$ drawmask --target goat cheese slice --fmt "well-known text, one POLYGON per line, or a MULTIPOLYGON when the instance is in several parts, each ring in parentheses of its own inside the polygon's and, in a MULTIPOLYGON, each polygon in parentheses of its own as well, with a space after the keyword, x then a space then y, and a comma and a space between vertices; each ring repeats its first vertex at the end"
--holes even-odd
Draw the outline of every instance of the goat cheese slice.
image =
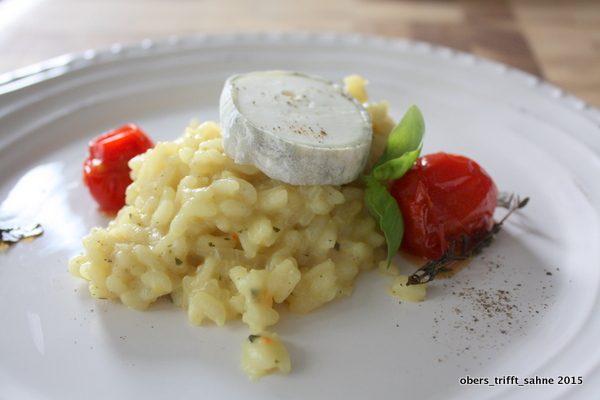
POLYGON ((270 177, 293 185, 341 185, 355 180, 363 170, 369 155, 372 137, 372 125, 369 113, 358 101, 341 87, 318 77, 303 74, 280 71, 267 71, 231 76, 226 82, 220 98, 220 115, 223 128, 223 146, 225 151, 236 163, 254 165, 270 177))

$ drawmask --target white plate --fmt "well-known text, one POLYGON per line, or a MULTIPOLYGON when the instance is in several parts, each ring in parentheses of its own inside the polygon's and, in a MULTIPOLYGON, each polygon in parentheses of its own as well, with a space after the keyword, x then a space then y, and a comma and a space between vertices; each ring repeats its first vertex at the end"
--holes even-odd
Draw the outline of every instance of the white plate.
POLYGON ((600 321, 598 291, 600 283, 600 184, 600 112, 551 85, 525 73, 474 56, 418 42, 354 35, 298 33, 264 34, 184 36, 62 57, 0 77, 0 193, 2 220, 23 219, 41 223, 46 232, 34 242, 17 244, 0 256, 0 390, 1 399, 138 398, 351 399, 486 399, 499 398, 590 399, 600 392, 600 321), (491 248, 453 279, 432 283, 428 302, 403 305, 386 293, 387 278, 375 273, 360 277, 352 298, 334 302, 305 317, 285 314, 274 329, 285 339, 293 359, 293 372, 287 376, 273 375, 251 384, 238 369, 241 342, 248 332, 241 322, 223 328, 190 326, 184 312, 164 302, 143 313, 128 310, 121 303, 92 300, 84 283, 67 274, 67 259, 81 251, 80 238, 94 225, 105 223, 81 182, 81 167, 88 140, 105 130, 134 121, 158 141, 177 138, 191 118, 217 120, 218 97, 225 78, 234 73, 265 69, 291 69, 318 75, 340 82, 345 75, 357 73, 369 79, 371 99, 389 99, 392 114, 397 120, 412 103, 420 106, 427 123, 425 154, 440 150, 468 155, 483 164, 501 189, 532 197, 523 212, 511 218, 491 248), (514 380, 493 386, 460 384, 467 379, 515 376, 522 385, 526 377, 554 378, 554 384, 517 386, 514 380), (583 380, 583 384, 557 384, 560 376, 583 380))

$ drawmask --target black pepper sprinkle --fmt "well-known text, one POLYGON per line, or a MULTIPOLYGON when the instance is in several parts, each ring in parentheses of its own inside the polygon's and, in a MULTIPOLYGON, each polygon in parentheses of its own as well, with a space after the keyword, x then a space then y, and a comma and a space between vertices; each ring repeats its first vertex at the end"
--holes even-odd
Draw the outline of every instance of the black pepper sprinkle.
MULTIPOLYGON (((511 287, 500 287, 501 283, 497 276, 500 266, 505 272, 507 267, 501 263, 488 260, 485 263, 489 270, 485 277, 495 277, 490 281, 480 280, 481 276, 475 275, 477 286, 469 284, 473 275, 456 275, 445 283, 439 282, 445 289, 456 288, 445 292, 453 297, 457 297, 460 304, 454 304, 452 308, 441 308, 436 310, 437 316, 433 318, 432 339, 436 342, 444 341, 451 354, 443 355, 444 360, 452 355, 476 357, 482 349, 501 349, 513 340, 517 334, 527 335, 529 324, 535 324, 533 317, 543 318, 542 311, 550 307, 547 300, 551 295, 545 291, 553 285, 547 285, 547 279, 540 280, 540 284, 513 282, 514 273, 510 277, 501 281, 506 285, 515 285, 511 287), (536 301, 530 294, 541 290, 541 301, 536 301), (466 342, 470 345, 465 347, 466 342)), ((513 267, 523 275, 523 265, 518 265, 513 267)), ((477 266, 481 271, 481 264, 477 266)), ((531 275, 530 271, 525 274, 531 275)))

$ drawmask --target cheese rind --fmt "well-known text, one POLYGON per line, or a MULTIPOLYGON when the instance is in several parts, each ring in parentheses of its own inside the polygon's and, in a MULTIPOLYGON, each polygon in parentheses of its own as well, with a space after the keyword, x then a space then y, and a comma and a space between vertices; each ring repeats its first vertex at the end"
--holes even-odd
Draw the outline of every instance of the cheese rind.
POLYGON ((355 180, 363 170, 369 154, 372 136, 372 125, 368 111, 355 99, 339 86, 317 77, 303 74, 278 71, 266 71, 233 76, 227 79, 221 95, 220 104, 221 122, 223 126, 223 146, 226 153, 237 163, 254 165, 271 178, 295 185, 341 185, 355 180))

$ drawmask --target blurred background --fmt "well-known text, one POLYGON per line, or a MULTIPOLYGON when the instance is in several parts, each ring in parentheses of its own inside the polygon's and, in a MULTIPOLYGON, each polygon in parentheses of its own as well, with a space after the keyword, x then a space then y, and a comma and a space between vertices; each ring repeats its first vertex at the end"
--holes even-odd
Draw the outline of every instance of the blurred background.
POLYGON ((0 75, 62 54, 93 49, 104 49, 115 43, 128 44, 148 38, 158 38, 202 32, 295 31, 306 30, 360 33, 421 40, 469 52, 507 64, 544 78, 596 107, 600 107, 600 0, 0 0, 0 75))

